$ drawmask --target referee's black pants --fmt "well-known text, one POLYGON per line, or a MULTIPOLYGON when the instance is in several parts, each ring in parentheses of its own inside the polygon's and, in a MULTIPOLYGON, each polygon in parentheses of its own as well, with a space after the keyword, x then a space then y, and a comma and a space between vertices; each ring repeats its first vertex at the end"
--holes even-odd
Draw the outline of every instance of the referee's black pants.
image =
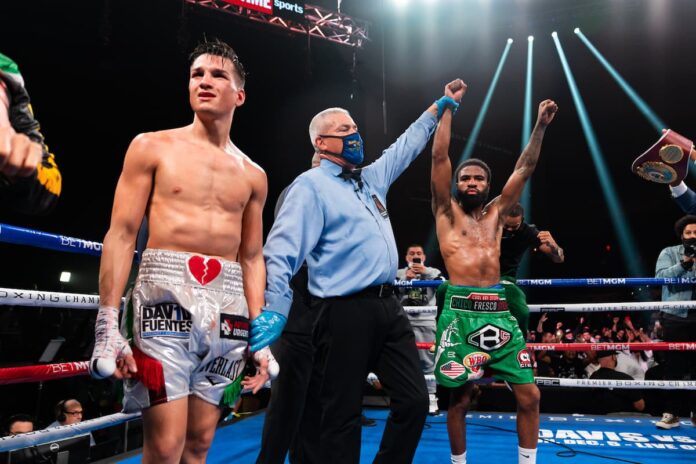
POLYGON ((328 464, 356 464, 360 462, 362 394, 366 377, 371 371, 377 374, 391 400, 390 412, 375 463, 395 464, 412 462, 428 412, 428 395, 415 344, 415 337, 405 311, 390 290, 387 295, 377 287, 371 287, 348 297, 326 298, 312 298, 312 309, 319 311, 314 333, 315 357, 315 373, 319 376, 321 413, 318 448, 321 462, 328 464))
POLYGON ((314 355, 312 335, 317 313, 310 308, 310 297, 307 287, 307 269, 303 266, 290 282, 293 292, 293 301, 286 326, 280 338, 271 346, 271 350, 280 367, 279 375, 272 383, 271 396, 265 417, 260 451, 256 461, 257 464, 283 464, 288 454, 290 464, 319 462, 318 457, 312 454, 315 450, 309 443, 315 441, 316 432, 315 427, 318 401, 313 401, 313 396, 317 394, 318 387, 311 384, 314 355), (306 405, 307 399, 312 404, 306 405))

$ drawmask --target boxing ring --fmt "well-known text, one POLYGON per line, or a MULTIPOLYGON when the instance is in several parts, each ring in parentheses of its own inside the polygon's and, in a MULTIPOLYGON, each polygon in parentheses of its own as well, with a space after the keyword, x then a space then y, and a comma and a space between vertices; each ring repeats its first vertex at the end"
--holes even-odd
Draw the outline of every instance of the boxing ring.
MULTIPOLYGON (((629 463, 696 462, 696 429, 688 418, 682 421, 682 426, 671 430, 657 430, 654 425, 660 418, 647 416, 617 415, 595 416, 578 414, 568 415, 541 414, 538 462, 575 462, 579 463, 624 462, 629 463)), ((472 462, 513 462, 517 455, 517 439, 514 413, 470 412, 467 421, 468 459, 472 462)), ((259 449, 264 412, 219 427, 207 462, 254 462, 259 449)), ((140 414, 119 413, 73 424, 0 439, 0 453, 70 438, 96 430, 139 420, 140 414)), ((97 311, 100 297, 93 295, 6 288, 0 287, 0 306, 16 306, 28 311, 34 308, 97 311)), ((101 255, 101 243, 0 224, 0 242, 96 256, 101 255)), ((542 388, 568 389, 573 388, 638 388, 648 390, 696 390, 696 380, 603 380, 536 377, 536 383, 542 388)), ((89 362, 84 359, 71 362, 7 368, 0 368, 0 385, 46 381, 89 374, 89 362)), ((696 301, 640 302, 588 303, 529 305, 530 312, 559 312, 596 313, 610 311, 656 311, 668 308, 696 308, 696 301)), ((583 279, 520 279, 517 285, 529 287, 597 287, 677 284, 696 285, 696 279, 632 278, 587 278, 583 279)), ((528 348, 535 351, 651 350, 656 351, 696 351, 696 342, 653 342, 649 343, 529 343, 528 348)), ((428 417, 414 462, 419 463, 449 462, 450 455, 445 414, 428 417)), ((365 415, 377 421, 377 427, 363 428, 361 462, 370 462, 377 451, 388 412, 384 410, 367 410, 365 415)), ((395 282, 397 286, 436 287, 441 281, 395 282)), ((405 310, 415 313, 434 312, 436 307, 412 307, 405 310)), ((429 349, 433 343, 418 343, 420 349, 429 349)), ((136 455, 123 462, 139 462, 140 458, 136 455)), ((433 376, 426 376, 426 381, 434 382, 433 376)))

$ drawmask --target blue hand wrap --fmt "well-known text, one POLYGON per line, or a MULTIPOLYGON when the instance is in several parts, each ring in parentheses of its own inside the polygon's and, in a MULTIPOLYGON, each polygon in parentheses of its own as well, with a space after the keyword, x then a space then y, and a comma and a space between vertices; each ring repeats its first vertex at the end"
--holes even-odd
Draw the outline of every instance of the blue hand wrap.
POLYGON ((251 322, 251 336, 249 342, 251 351, 255 352, 271 344, 281 336, 284 327, 287 322, 287 318, 283 315, 275 311, 268 309, 264 309, 260 315, 251 322))
POLYGON ((459 103, 451 97, 447 96, 442 96, 437 100, 433 103, 437 106, 437 116, 439 120, 442 116, 445 109, 449 107, 452 111, 453 114, 455 114, 459 106, 459 103))

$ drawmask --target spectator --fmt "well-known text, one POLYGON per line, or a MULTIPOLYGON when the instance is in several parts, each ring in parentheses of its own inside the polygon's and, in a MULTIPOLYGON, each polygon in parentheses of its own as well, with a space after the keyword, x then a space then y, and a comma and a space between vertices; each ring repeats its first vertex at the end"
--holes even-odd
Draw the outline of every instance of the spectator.
POLYGON ((531 248, 535 251, 540 251, 556 263, 564 263, 564 253, 548 231, 540 231, 532 224, 524 223, 524 209, 520 203, 516 203, 507 213, 504 218, 503 231, 500 249, 500 260, 501 283, 505 286, 507 303, 511 313, 517 320, 522 332, 526 336, 528 328, 529 316, 529 310, 527 305, 526 296, 522 289, 516 285, 518 269, 523 256, 527 250, 531 248))
MULTIPOLYGON (((641 412, 645 409, 645 400, 644 402, 642 391, 635 389, 611 389, 605 388, 598 390, 595 404, 597 413, 624 412, 630 412, 634 411, 641 412)), ((617 359, 616 351, 601 351, 597 353, 600 368, 589 377, 592 379, 634 380, 630 375, 616 371, 617 359)))
POLYGON ((597 355, 597 351, 586 351, 586 365, 584 370, 587 378, 592 378, 592 374, 594 374, 600 368, 599 359, 597 355))
POLYGON ((553 367, 553 368, 558 378, 585 378, 586 376, 584 369, 584 365, 581 359, 579 359, 577 351, 564 351, 553 367))
POLYGON ((34 430, 34 421, 32 417, 26 414, 17 414, 12 416, 8 419, 7 426, 7 431, 9 436, 13 436, 19 434, 31 432, 34 430))
MULTIPOLYGON (((63 400, 57 403, 54 409, 55 421, 47 426, 46 429, 50 428, 75 424, 83 421, 83 411, 81 403, 75 399, 66 399, 68 400, 63 400)), ((94 446, 95 443, 91 433, 89 433, 90 437, 90 446, 94 446)))
MULTIPOLYGON (((444 280, 440 270, 425 266, 426 258, 423 248, 419 243, 408 246, 405 257, 407 267, 397 270, 396 279, 409 281, 416 280, 444 280)), ((435 313, 429 312, 422 312, 420 313, 407 313, 416 338, 416 342, 431 342, 435 341, 436 323, 435 313)), ((402 306, 431 306, 436 304, 435 288, 408 287, 400 289, 398 296, 402 306)), ((419 350, 420 361, 424 375, 433 375, 434 369, 434 354, 428 350, 419 350)), ((438 400, 436 394, 436 385, 428 382, 429 406, 429 414, 434 415, 438 414, 438 400)))
MULTIPOLYGON (((675 222, 675 231, 682 244, 665 248, 661 251, 656 264, 656 277, 667 278, 696 278, 694 263, 696 256, 696 215, 687 215, 675 222)), ((661 324, 663 331, 663 339, 668 342, 674 341, 687 342, 696 341, 696 310, 692 309, 670 308, 661 310, 661 324)), ((690 408, 692 424, 696 425, 696 390, 685 393, 669 391, 667 395, 662 419, 656 423, 657 428, 669 429, 679 427, 678 407, 685 403, 690 408), (683 396, 688 395, 688 400, 683 396)), ((670 380, 682 380, 690 377, 696 379, 696 357, 693 352, 684 351, 665 352, 665 377, 670 380)), ((692 285, 664 285, 662 289, 662 301, 671 301, 692 300, 696 299, 696 288, 692 285)))

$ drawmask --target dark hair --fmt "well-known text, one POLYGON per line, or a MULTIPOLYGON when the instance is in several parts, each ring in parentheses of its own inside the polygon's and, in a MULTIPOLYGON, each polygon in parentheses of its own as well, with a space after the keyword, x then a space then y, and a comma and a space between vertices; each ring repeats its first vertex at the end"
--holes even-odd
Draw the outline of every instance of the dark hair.
POLYGON ((474 165, 482 168, 486 173, 487 177, 487 181, 490 185, 492 175, 490 167, 483 161, 479 159, 475 158, 471 158, 466 160, 459 164, 455 171, 454 178, 454 183, 458 182, 459 175, 462 169, 468 166, 474 165))
POLYGON ((8 434, 12 426, 15 422, 30 422, 34 425, 34 420, 30 415, 21 413, 20 414, 16 414, 9 417, 7 421, 6 428, 8 434))
POLYGON ((675 222, 674 229, 676 234, 678 238, 681 239, 684 230, 688 225, 692 224, 696 224, 696 215, 686 215, 675 222))
POLYGON ((517 203, 511 207, 507 215, 511 217, 517 217, 524 216, 524 210, 523 206, 519 203, 517 203))
POLYGON ((236 52, 226 43, 216 38, 210 41, 205 39, 196 46, 189 56, 189 65, 192 65, 195 60, 200 56, 206 54, 222 57, 224 59, 229 59, 233 64, 233 66, 239 78, 242 88, 244 85, 246 80, 247 74, 236 52))

